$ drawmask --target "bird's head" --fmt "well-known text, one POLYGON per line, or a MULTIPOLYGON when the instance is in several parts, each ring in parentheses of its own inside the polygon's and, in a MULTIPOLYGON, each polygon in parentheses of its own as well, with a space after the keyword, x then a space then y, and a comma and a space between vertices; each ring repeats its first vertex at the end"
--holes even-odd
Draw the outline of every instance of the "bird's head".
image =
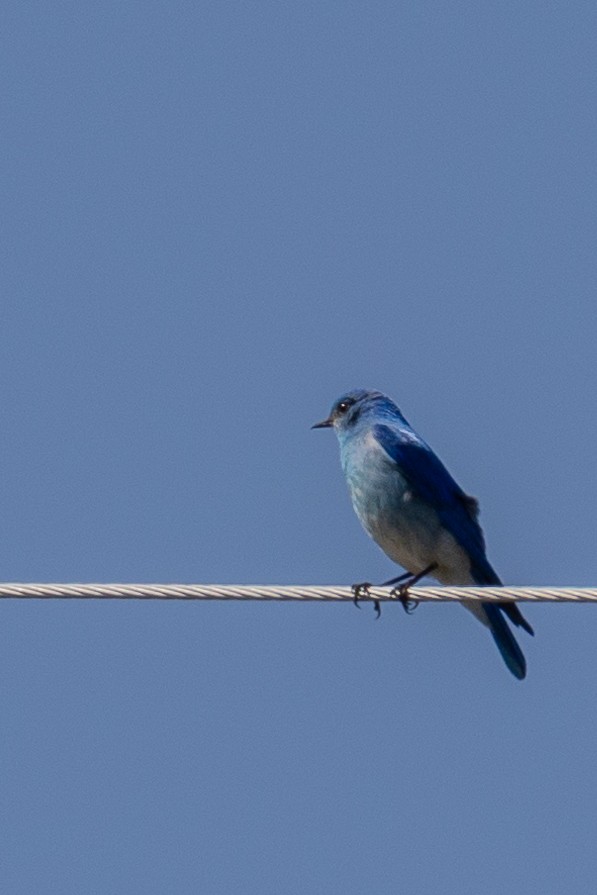
POLYGON ((338 398, 332 407, 329 417, 318 423, 314 424, 311 428, 335 428, 337 435, 346 434, 368 413, 377 411, 383 414, 389 411, 399 415, 398 409, 390 399, 378 391, 362 389, 355 389, 338 398))

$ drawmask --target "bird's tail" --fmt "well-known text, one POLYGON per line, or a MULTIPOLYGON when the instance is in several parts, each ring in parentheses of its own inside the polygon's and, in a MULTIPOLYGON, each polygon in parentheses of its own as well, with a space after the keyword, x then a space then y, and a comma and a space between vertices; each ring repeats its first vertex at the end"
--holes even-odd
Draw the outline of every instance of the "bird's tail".
POLYGON ((500 606, 493 603, 483 603, 482 607, 486 616, 489 629, 501 655, 512 674, 519 679, 524 679, 526 675, 526 660, 504 617, 500 606))

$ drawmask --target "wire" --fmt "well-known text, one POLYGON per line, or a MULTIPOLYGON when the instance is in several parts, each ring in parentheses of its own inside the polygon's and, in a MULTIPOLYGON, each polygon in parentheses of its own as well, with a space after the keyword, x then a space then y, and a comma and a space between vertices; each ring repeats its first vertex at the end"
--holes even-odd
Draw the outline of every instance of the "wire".
MULTIPOLYGON (((0 599, 89 599, 180 600, 295 600, 318 601, 349 601, 354 598, 350 586, 299 586, 189 584, 97 583, 0 583, 0 599)), ((411 599, 422 602, 453 602, 477 600, 491 602, 504 601, 573 602, 597 602, 597 588, 547 587, 413 587, 407 592, 411 599)), ((396 601, 387 588, 371 587, 369 593, 370 600, 396 601)))

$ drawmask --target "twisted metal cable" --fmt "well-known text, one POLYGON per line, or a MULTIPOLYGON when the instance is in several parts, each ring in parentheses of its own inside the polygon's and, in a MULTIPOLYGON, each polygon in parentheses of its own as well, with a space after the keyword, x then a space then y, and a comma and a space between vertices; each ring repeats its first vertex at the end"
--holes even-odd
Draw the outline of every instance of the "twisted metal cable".
MULTIPOLYGON (((354 599, 350 586, 320 586, 184 584, 100 583, 0 583, 0 599, 99 599, 172 600, 275 600, 348 601, 354 599)), ((490 602, 504 601, 575 602, 597 602, 597 588, 551 587, 463 587, 437 586, 433 587, 411 587, 408 592, 410 598, 419 602, 478 600, 490 602)), ((384 602, 397 600, 387 588, 370 587, 369 599, 384 602)))

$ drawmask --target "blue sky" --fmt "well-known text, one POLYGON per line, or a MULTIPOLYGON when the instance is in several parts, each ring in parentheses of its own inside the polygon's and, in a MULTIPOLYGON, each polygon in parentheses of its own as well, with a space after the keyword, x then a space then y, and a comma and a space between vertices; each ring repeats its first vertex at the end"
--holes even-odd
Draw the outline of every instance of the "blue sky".
MULTIPOLYGON (((507 584, 596 585, 595 362, 597 89, 594 3, 376 3, 8 3, 2 8, 2 235, 0 357, 0 558, 3 580, 342 583, 389 577, 395 568, 362 531, 350 508, 332 434, 308 429, 348 387, 375 387, 389 393, 467 491, 479 497, 490 559, 507 584)), ((0 605, 0 886, 13 895, 28 893, 288 893, 457 895, 590 892, 596 876, 597 613, 593 607, 532 606, 535 640, 521 635, 530 673, 522 685, 509 676, 485 631, 457 606, 423 606, 409 619, 398 606, 385 607, 380 621, 350 605, 77 603, 8 601, 0 605)))

